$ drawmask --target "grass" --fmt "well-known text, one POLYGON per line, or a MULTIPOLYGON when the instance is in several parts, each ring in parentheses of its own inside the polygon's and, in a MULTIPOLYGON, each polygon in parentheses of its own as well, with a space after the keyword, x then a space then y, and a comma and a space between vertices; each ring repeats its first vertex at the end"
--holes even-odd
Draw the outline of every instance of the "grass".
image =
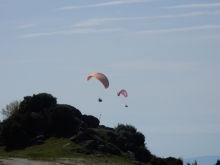
POLYGON ((126 165, 131 165, 133 164, 127 154, 128 153, 124 153, 123 152, 121 156, 116 156, 108 154, 104 154, 97 151, 91 154, 84 154, 76 153, 76 151, 83 153, 89 152, 86 149, 70 141, 70 139, 66 138, 51 138, 47 140, 46 140, 44 144, 40 145, 32 146, 26 148, 22 150, 14 150, 9 152, 5 152, 5 151, 1 149, 0 152, 0 157, 3 158, 7 158, 11 157, 16 158, 25 158, 43 161, 49 161, 53 162, 62 161, 71 161, 76 160, 84 163, 89 165, 90 164, 105 164, 126 165))

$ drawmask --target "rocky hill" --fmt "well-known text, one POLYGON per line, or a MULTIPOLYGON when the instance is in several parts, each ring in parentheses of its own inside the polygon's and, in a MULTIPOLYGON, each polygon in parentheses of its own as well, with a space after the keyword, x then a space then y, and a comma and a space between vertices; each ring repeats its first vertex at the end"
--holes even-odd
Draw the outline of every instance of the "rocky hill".
POLYGON ((77 109, 71 105, 61 104, 57 104, 56 98, 50 94, 42 93, 36 95, 24 97, 19 106, 10 116, 1 123, 0 128, 0 140, 2 148, 6 151, 10 151, 18 149, 23 149, 30 146, 44 144, 46 139, 53 137, 61 138, 62 137, 69 138, 73 144, 81 146, 81 148, 76 148, 73 153, 92 154, 99 153, 115 155, 119 156, 126 153, 134 163, 143 163, 141 164, 149 163, 152 165, 183 165, 183 160, 171 157, 165 158, 161 158, 151 154, 146 145, 144 135, 131 125, 118 124, 114 129, 103 125, 99 125, 99 121, 95 116, 83 114, 77 109))

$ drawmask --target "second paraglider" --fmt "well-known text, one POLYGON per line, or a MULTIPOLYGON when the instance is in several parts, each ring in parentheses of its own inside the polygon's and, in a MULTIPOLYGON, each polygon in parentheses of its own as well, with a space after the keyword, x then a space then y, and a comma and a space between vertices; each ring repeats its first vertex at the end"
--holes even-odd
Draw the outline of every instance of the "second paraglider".
MULTIPOLYGON (((120 90, 117 94, 118 96, 123 95, 125 98, 129 96, 128 95, 127 91, 123 89, 124 90, 120 90)), ((126 105, 125 103, 125 107, 128 107, 127 103, 126 105)))

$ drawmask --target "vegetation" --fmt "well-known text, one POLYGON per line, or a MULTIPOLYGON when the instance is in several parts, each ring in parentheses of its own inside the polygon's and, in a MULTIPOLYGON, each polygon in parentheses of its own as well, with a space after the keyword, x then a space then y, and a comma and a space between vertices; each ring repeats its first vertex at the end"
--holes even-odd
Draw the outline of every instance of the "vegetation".
POLYGON ((216 164, 214 165, 220 165, 220 160, 217 160, 216 164))
POLYGON ((1 157, 10 157, 25 158, 44 161, 56 162, 60 160, 62 158, 70 159, 71 160, 72 158, 77 159, 86 164, 98 164, 102 162, 106 163, 110 162, 116 164, 131 165, 133 164, 126 155, 122 156, 115 156, 108 154, 99 153, 93 154, 84 154, 76 152, 77 151, 82 151, 83 153, 83 147, 79 146, 74 143, 71 143, 70 139, 68 138, 56 138, 52 137, 48 139, 47 139, 44 144, 40 145, 36 145, 28 147, 22 150, 15 150, 8 152, 1 150, 0 149, 0 153, 1 157))
POLYGON ((7 118, 11 116, 15 111, 19 109, 20 101, 14 101, 10 102, 9 104, 7 104, 5 108, 2 108, 1 113, 4 117, 5 118, 7 118))
POLYGON ((128 124, 119 124, 114 128, 110 128, 99 124, 99 120, 95 117, 90 115, 82 115, 80 111, 72 106, 61 104, 57 104, 56 99, 51 94, 43 93, 31 96, 27 96, 19 103, 19 107, 10 114, 0 125, 0 144, 3 149, 0 154, 3 156, 32 158, 37 159, 51 159, 64 158, 85 157, 89 159, 96 155, 96 160, 104 158, 106 160, 110 158, 111 162, 117 161, 124 162, 120 164, 129 164, 133 162, 151 165, 183 165, 183 161, 172 157, 166 158, 160 158, 151 154, 146 145, 145 140, 145 136, 133 126, 128 124))

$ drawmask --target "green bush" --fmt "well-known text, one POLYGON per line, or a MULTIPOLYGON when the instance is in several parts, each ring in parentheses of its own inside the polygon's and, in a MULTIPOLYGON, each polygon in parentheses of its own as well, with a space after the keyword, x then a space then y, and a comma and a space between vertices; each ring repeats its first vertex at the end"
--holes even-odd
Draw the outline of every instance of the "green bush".
POLYGON ((107 152, 113 155, 120 155, 121 153, 119 148, 114 145, 110 143, 108 143, 106 144, 107 150, 107 152))
POLYGON ((121 133, 122 134, 127 138, 127 142, 129 143, 133 143, 137 146, 139 147, 140 146, 145 146, 145 137, 141 132, 137 131, 137 130, 134 126, 126 124, 127 125, 122 124, 118 124, 117 128, 116 126, 115 129, 116 131, 121 133))
POLYGON ((140 146, 142 147, 137 147, 135 152, 135 156, 138 161, 145 162, 150 162, 151 158, 151 152, 144 146, 140 146))
POLYGON ((145 136, 140 132, 136 132, 134 136, 136 141, 136 146, 145 146, 145 136))
POLYGON ((74 111, 71 109, 61 105, 58 105, 54 106, 48 110, 48 122, 49 128, 51 132, 56 134, 56 136, 67 136, 73 134, 75 129, 79 124, 80 123, 76 117, 74 115, 74 111))
POLYGON ((49 94, 44 93, 40 93, 40 94, 29 96, 24 97, 24 99, 19 105, 18 109, 11 114, 7 119, 2 122, 1 127, 0 140, 2 144, 6 147, 6 150, 10 150, 24 148, 26 145, 29 139, 32 138, 37 135, 37 132, 42 130, 36 129, 36 126, 43 125, 38 121, 42 122, 46 120, 47 109, 51 107, 52 105, 56 104, 56 98, 49 94))
POLYGON ((217 160, 216 164, 214 165, 220 165, 220 160, 217 160))
POLYGON ((117 128, 116 126, 115 129, 115 130, 119 132, 120 131, 124 131, 129 132, 133 134, 136 133, 137 129, 133 126, 128 124, 124 125, 125 124, 118 124, 117 128))
POLYGON ((154 155, 150 162, 152 165, 168 165, 166 161, 163 159, 158 157, 154 157, 154 155))
POLYGON ((39 94, 31 96, 27 96, 23 98, 25 99, 21 102, 20 106, 23 111, 40 112, 44 114, 46 114, 48 109, 57 103, 56 98, 51 95, 52 94, 43 93, 39 93, 39 94))
POLYGON ((1 141, 6 148, 6 150, 19 149, 23 148, 25 147, 28 140, 33 136, 34 132, 34 127, 33 129, 34 123, 30 114, 23 114, 15 113, 6 120, 4 120, 2 124, 2 128, 0 136, 1 137, 1 141))
POLYGON ((183 160, 179 158, 180 159, 177 159, 173 157, 167 157, 169 158, 165 158, 165 162, 166 161, 168 165, 183 165, 183 160))
POLYGON ((183 165, 183 160, 179 158, 180 159, 177 159, 173 157, 163 158, 157 157, 153 155, 151 161, 149 162, 153 165, 183 165))

